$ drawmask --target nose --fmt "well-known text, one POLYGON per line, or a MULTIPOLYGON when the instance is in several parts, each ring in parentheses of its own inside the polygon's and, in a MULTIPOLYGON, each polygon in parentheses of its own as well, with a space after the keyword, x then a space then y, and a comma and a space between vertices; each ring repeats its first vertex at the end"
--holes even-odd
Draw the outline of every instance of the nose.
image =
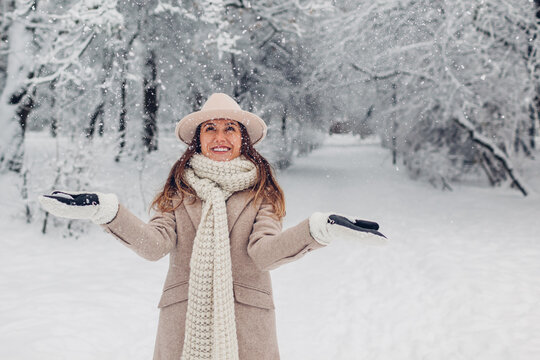
POLYGON ((216 131, 216 134, 214 140, 217 142, 224 142, 226 140, 225 133, 224 131, 220 129, 221 130, 216 131))

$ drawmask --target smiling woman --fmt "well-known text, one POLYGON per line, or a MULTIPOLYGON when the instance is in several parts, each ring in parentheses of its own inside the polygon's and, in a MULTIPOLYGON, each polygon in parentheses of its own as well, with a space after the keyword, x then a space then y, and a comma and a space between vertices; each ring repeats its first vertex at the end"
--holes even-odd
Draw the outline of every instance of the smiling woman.
POLYGON ((160 314, 153 360, 279 360, 270 270, 300 258, 310 251, 326 246, 335 238, 364 239, 374 235, 381 243, 383 238, 376 230, 377 225, 326 213, 316 212, 298 224, 286 230, 282 229, 285 206, 284 195, 267 160, 252 147, 266 136, 266 124, 256 115, 242 110, 234 100, 225 94, 213 94, 200 111, 187 115, 176 126, 176 135, 189 146, 172 168, 161 192, 157 194, 152 204, 157 213, 146 224, 120 204, 115 194, 63 192, 39 197, 43 207, 55 215, 71 218, 92 220, 147 260, 157 260, 169 253, 170 265, 159 304, 160 314))
POLYGON ((201 125, 200 134, 200 145, 202 154, 211 159, 217 161, 229 161, 241 155, 242 138, 240 126, 238 122, 230 119, 213 119, 205 122, 201 125))

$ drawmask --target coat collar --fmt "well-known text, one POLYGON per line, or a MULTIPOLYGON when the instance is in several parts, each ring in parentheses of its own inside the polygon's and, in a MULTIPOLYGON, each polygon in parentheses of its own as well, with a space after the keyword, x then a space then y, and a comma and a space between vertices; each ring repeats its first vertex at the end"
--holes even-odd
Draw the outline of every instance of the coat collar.
MULTIPOLYGON (((235 223, 242 212, 254 197, 254 193, 249 190, 245 190, 236 192, 229 197, 226 202, 227 214, 228 230, 230 234, 235 223)), ((195 230, 196 231, 201 220, 202 210, 202 201, 197 197, 195 197, 195 202, 192 203, 194 197, 190 196, 191 197, 186 197, 183 203, 189 216, 195 230)))

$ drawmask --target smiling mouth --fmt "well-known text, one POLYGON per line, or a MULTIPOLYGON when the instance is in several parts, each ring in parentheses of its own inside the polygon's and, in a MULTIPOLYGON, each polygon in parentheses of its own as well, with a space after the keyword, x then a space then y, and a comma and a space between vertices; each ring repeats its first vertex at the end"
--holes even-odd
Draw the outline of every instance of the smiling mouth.
POLYGON ((212 151, 216 153, 223 153, 227 152, 231 150, 231 148, 223 146, 219 146, 217 147, 211 148, 212 151))

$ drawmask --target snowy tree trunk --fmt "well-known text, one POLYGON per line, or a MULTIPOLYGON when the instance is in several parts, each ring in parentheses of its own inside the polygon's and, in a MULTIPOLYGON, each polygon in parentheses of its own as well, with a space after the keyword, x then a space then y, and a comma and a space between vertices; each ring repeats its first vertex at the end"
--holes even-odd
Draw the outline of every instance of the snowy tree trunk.
POLYGON ((9 49, 6 84, 0 97, 0 126, 2 130, 0 142, 0 171, 12 171, 20 174, 23 167, 24 151, 24 140, 26 120, 34 104, 32 94, 35 89, 26 84, 26 80, 33 77, 31 60, 32 58, 27 52, 27 46, 32 40, 32 35, 27 30, 21 21, 14 21, 9 28, 8 37, 9 49))
POLYGON ((7 76, 7 54, 6 50, 8 50, 7 46, 9 38, 8 39, 8 34, 10 22, 6 15, 6 12, 11 11, 14 6, 14 2, 10 1, 8 4, 4 4, 0 6, 0 94, 2 93, 5 85, 5 80, 7 76))
POLYGON ((279 169, 284 169, 288 168, 291 164, 291 149, 288 136, 288 119, 287 108, 285 107, 282 112, 281 121, 281 146, 278 159, 276 162, 276 167, 279 169))
POLYGON ((392 164, 396 166, 397 160, 397 129, 398 125, 396 117, 397 95, 397 87, 396 83, 392 83, 392 107, 393 109, 391 113, 391 126, 392 136, 391 140, 392 156, 392 164))
POLYGON ((105 105, 109 90, 107 84, 110 79, 112 69, 113 61, 113 56, 108 49, 104 49, 103 60, 103 73, 101 74, 100 85, 100 96, 99 100, 90 117, 89 125, 86 131, 86 135, 89 139, 93 138, 94 134, 96 130, 96 124, 98 127, 98 135, 103 137, 104 129, 104 115, 105 105))
POLYGON ((118 132, 119 146, 117 155, 115 157, 115 161, 119 162, 125 148, 126 142, 127 116, 127 78, 129 69, 128 68, 128 54, 134 42, 139 35, 140 25, 139 25, 136 32, 131 37, 121 52, 120 89, 120 106, 119 119, 118 132))
MULTIPOLYGON (((536 77, 535 79, 536 95, 533 101, 533 105, 531 106, 529 136, 529 144, 531 149, 535 149, 536 147, 535 139, 537 131, 538 131, 536 125, 540 123, 540 63, 535 63, 534 66, 534 70, 536 77)), ((536 23, 540 25, 540 0, 534 0, 535 7, 535 11, 536 23)), ((540 49, 531 44, 528 51, 529 55, 534 54, 536 61, 537 62, 540 60, 538 52, 540 49)), ((534 32, 532 38, 532 42, 539 44, 539 36, 538 32, 534 32)))
POLYGON ((190 105, 193 112, 198 111, 200 110, 205 100, 205 98, 202 93, 199 89, 197 85, 193 81, 189 81, 188 92, 188 104, 190 105))
MULTIPOLYGON (((55 110, 58 102, 57 101, 56 96, 51 96, 50 101, 50 109, 51 107, 50 116, 50 133, 52 137, 56 137, 58 133, 58 117, 55 110)), ((54 94, 56 89, 56 80, 52 80, 49 85, 49 88, 52 94, 54 94)))
POLYGON ((116 162, 119 162, 122 154, 124 150, 126 142, 125 137, 126 139, 126 124, 127 106, 126 99, 127 85, 127 81, 125 75, 125 71, 122 72, 122 77, 120 91, 121 91, 120 98, 120 104, 119 125, 118 129, 119 135, 119 149, 115 159, 116 162))
POLYGON ((532 150, 536 149, 536 143, 535 139, 537 131, 536 123, 540 123, 540 83, 537 91, 539 94, 534 100, 535 106, 531 105, 530 110, 530 116, 529 139, 529 145, 532 150))
MULTIPOLYGON (((515 172, 511 161, 502 150, 499 149, 491 140, 477 132, 472 124, 462 115, 457 116, 452 119, 461 127, 468 132, 472 140, 486 151, 498 161, 500 165, 512 180, 512 185, 518 188, 518 190, 526 197, 528 193, 523 182, 515 172)), ((498 183, 497 181, 490 178, 490 182, 498 183)), ((490 177, 497 178, 497 176, 489 175, 490 177)))
MULTIPOLYGON (((102 88, 101 93, 102 93, 101 98, 98 104, 95 109, 92 113, 90 117, 90 120, 88 128, 87 128, 85 133, 87 138, 92 139, 94 135, 97 121, 101 124, 103 123, 104 107, 104 91, 102 88)), ((100 126, 100 129, 102 129, 102 126, 100 126)))
POLYGON ((143 117, 144 127, 143 142, 147 152, 151 152, 158 149, 157 136, 157 113, 158 109, 157 88, 157 69, 155 57, 155 53, 152 49, 148 54, 145 71, 144 80, 144 108, 143 117))
POLYGON ((233 76, 234 77, 233 96, 236 101, 240 102, 242 95, 249 91, 249 85, 246 80, 246 77, 242 76, 242 72, 236 59, 235 54, 231 53, 231 64, 233 76))

